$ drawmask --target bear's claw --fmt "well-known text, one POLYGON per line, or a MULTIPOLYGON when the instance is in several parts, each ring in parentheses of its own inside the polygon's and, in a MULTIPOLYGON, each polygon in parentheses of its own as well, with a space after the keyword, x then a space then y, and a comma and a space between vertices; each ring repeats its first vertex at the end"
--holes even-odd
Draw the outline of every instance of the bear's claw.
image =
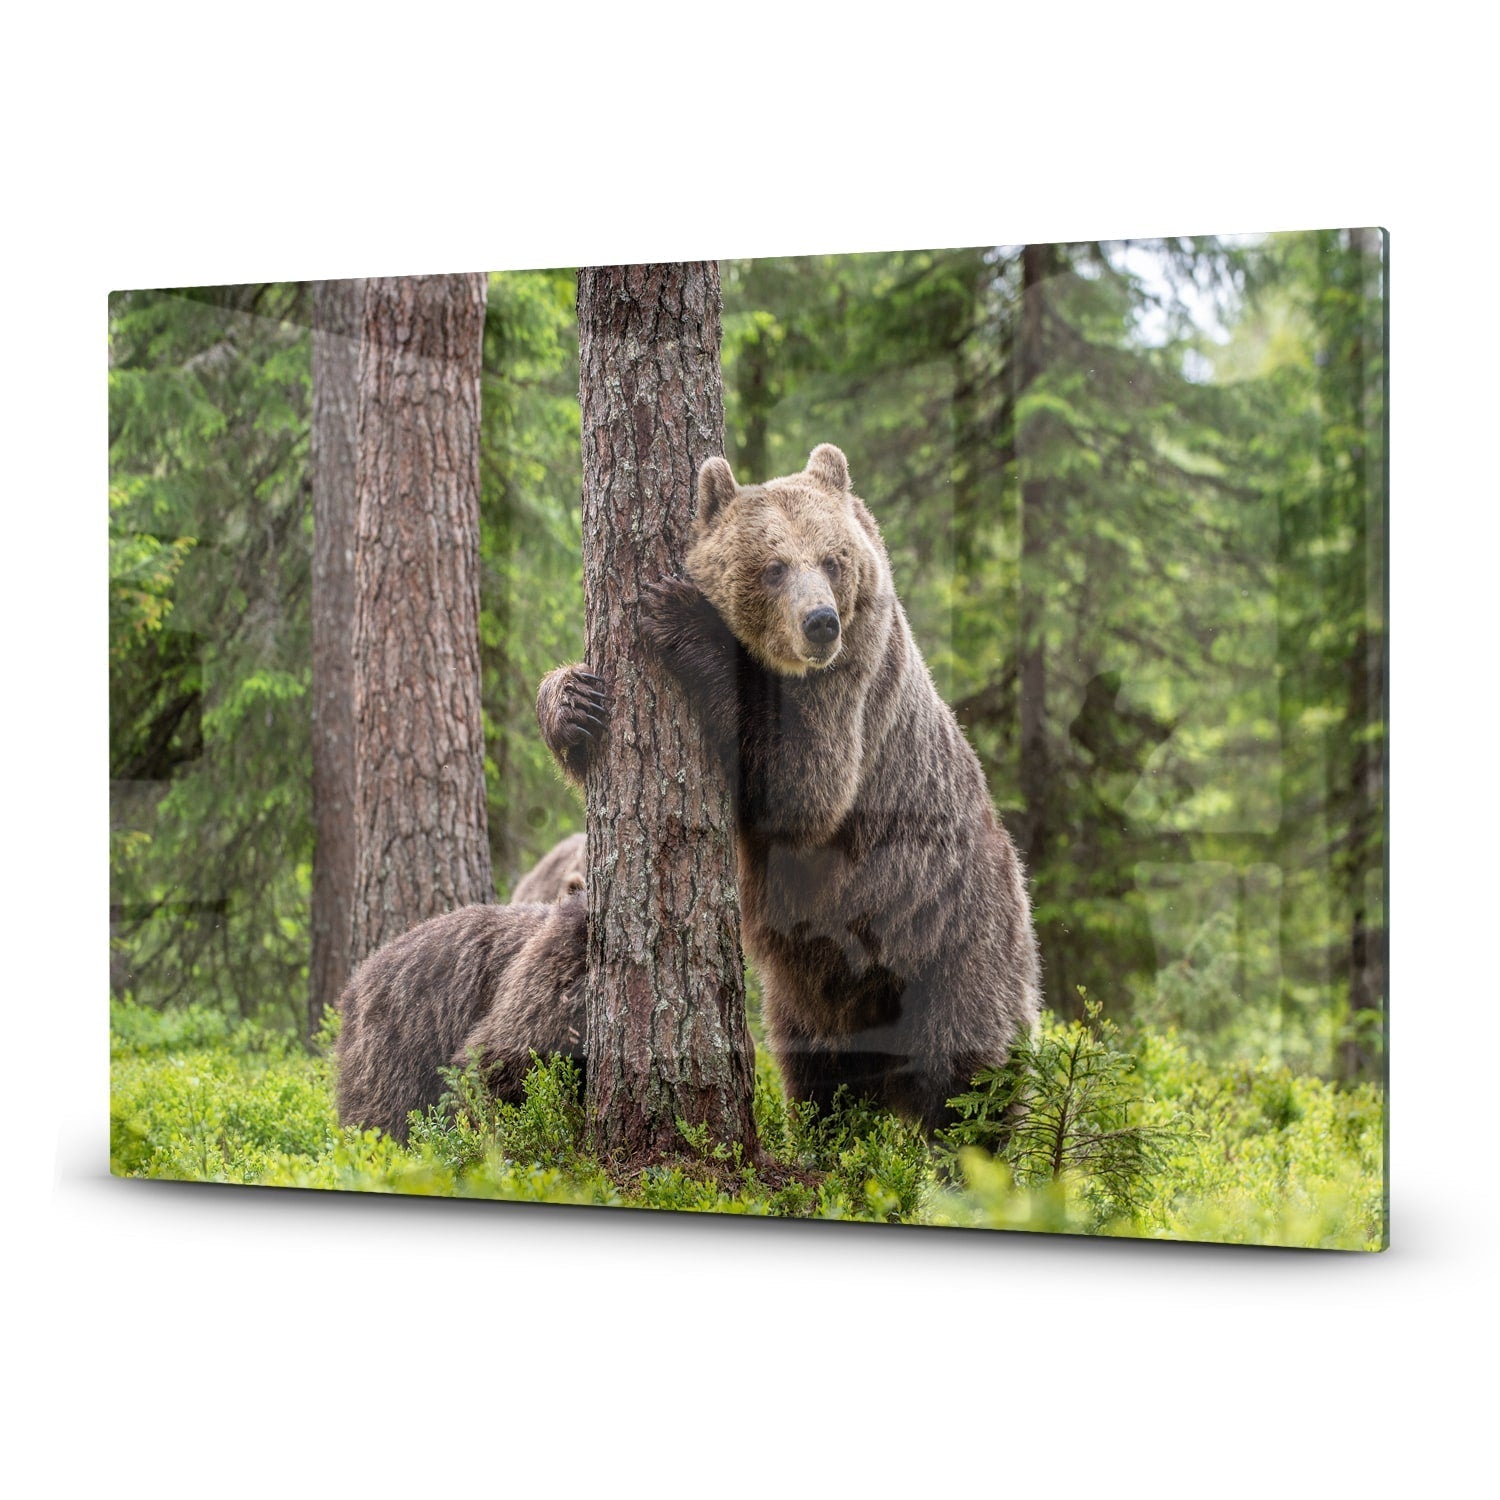
POLYGON ((700 591, 689 580, 670 578, 646 583, 641 592, 641 626, 644 637, 660 651, 669 652, 698 633, 696 628, 705 600, 700 591))
POLYGON ((604 679, 580 666, 558 668, 543 680, 538 695, 537 712, 544 741, 572 776, 581 780, 589 758, 608 722, 609 699, 604 679))

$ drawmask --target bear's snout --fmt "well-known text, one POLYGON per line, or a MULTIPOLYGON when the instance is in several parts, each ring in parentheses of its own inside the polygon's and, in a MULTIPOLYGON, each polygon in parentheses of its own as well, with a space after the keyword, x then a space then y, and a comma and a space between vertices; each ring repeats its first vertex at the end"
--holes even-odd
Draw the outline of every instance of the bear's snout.
POLYGON ((803 631, 807 640, 816 647, 826 647, 838 638, 840 631, 839 617, 836 610, 826 605, 813 610, 806 615, 803 621, 803 631))

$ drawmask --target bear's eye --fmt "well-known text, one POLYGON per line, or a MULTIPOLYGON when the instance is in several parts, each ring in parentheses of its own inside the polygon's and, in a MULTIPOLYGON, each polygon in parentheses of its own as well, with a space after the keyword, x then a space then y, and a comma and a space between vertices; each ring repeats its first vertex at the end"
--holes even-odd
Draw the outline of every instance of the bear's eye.
POLYGON ((837 583, 841 573, 841 566, 839 561, 836 557, 830 556, 824 559, 821 565, 824 572, 832 583, 837 583))
POLYGON ((767 587, 775 588, 780 585, 787 573, 787 566, 784 562, 774 561, 766 566, 763 571, 763 580, 767 587))

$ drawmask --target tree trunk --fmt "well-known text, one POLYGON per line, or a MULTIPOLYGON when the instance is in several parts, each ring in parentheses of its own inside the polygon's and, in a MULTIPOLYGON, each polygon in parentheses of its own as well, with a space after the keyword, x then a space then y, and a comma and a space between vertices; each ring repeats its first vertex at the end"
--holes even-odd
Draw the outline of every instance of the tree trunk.
POLYGON ((421 920, 466 904, 494 899, 487 834, 478 634, 480 363, 487 279, 482 274, 367 281, 359 368, 358 509, 355 572, 354 666, 356 871, 351 962, 356 962, 421 920))
POLYGON ((1359 436, 1349 455, 1352 473, 1348 506, 1353 633, 1344 665, 1346 689, 1344 739, 1350 743, 1348 778, 1340 788, 1331 777, 1332 800, 1346 805, 1346 845, 1341 864, 1350 923, 1348 982, 1351 1031, 1340 1050, 1340 1074, 1347 1079, 1381 1078, 1384 1058, 1383 1013, 1386 992, 1385 827, 1386 660, 1385 655, 1385 318, 1384 249, 1378 230, 1353 229, 1347 253, 1359 309, 1349 356, 1349 427, 1359 436))
POLYGON ((761 482, 769 477, 769 421, 772 402, 768 386, 768 368, 770 360, 765 331, 759 331, 743 348, 740 361, 739 395, 745 423, 745 441, 739 456, 739 471, 751 482, 761 482))
MULTIPOLYGON (((1054 773, 1052 745, 1047 728, 1046 602, 1048 583, 1048 545, 1055 499, 1053 482, 1027 450, 1026 432, 1018 427, 1016 439, 1021 491, 1018 633, 1019 786, 1026 807, 1018 828, 1022 856, 1038 896, 1045 897, 1054 773)), ((1021 317, 1016 382, 1018 399, 1044 374, 1047 366, 1046 308, 1047 282, 1061 270, 1058 248, 1052 245, 1028 245, 1023 249, 1021 317)), ((1062 945, 1049 940, 1049 923, 1043 918, 1038 924, 1043 951, 1044 1001, 1067 1016, 1082 1013, 1062 971, 1062 945)))
POLYGON ((586 992, 588 1077, 586 1107, 597 1150, 631 1165, 683 1152, 679 1119, 754 1155, 753 1050, 746 1024, 730 789, 680 691, 643 647, 638 635, 641 590, 646 583, 681 573, 696 505, 696 470, 723 446, 719 277, 715 263, 585 268, 578 277, 583 471, 583 539, 589 664, 610 684, 610 728, 587 777, 589 971, 586 992))
POLYGON ((313 529, 311 596, 312 648, 312 797, 314 832, 307 1034, 315 1036, 326 1008, 336 1004, 349 971, 355 864, 352 656, 353 646, 358 368, 364 289, 362 280, 318 281, 313 289, 311 457, 313 529))

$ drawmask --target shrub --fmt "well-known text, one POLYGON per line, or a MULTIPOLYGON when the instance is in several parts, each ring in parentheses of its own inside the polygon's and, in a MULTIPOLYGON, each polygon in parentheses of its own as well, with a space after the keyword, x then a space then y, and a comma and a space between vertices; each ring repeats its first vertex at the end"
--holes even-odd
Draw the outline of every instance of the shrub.
POLYGON ((1100 1002, 1085 997, 1085 1018, 1068 1024, 1049 1017, 1018 1041, 1005 1067, 981 1070, 969 1091, 950 1101, 960 1119, 938 1137, 951 1176, 973 1180, 956 1162, 961 1152, 978 1148, 1003 1159, 1016 1185, 1027 1188, 1057 1182, 1068 1176, 1082 1180, 1093 1208, 1095 1228, 1144 1208, 1150 1180, 1161 1170, 1167 1150, 1182 1128, 1176 1119, 1146 1119, 1134 1056, 1123 1048, 1117 1027, 1103 1016, 1100 1002))
POLYGON ((569 1060, 534 1061, 519 1105, 492 1099, 475 1064, 450 1071, 442 1106, 414 1116, 409 1144, 336 1124, 330 1062, 285 1036, 193 1007, 167 1013, 123 1003, 113 1008, 111 1168, 120 1174, 338 1189, 738 1213, 1375 1249, 1385 1243, 1384 1096, 1373 1084, 1345 1089, 1277 1064, 1214 1065, 1169 1031, 1122 1036, 1091 1003, 1082 1022, 1048 1021, 1018 1047, 1010 1067, 981 1073, 955 1103, 960 1120, 931 1147, 914 1128, 842 1093, 828 1112, 785 1099, 773 1061, 757 1058, 755 1115, 767 1162, 747 1164, 691 1126, 682 1126, 682 1159, 618 1184, 587 1153, 577 1067, 569 1060))
POLYGON ((466 1067, 442 1069, 447 1091, 425 1114, 412 1113, 410 1138, 414 1148, 432 1153, 456 1171, 478 1162, 493 1152, 511 1163, 548 1167, 570 1167, 581 1161, 584 1121, 580 1094, 581 1074, 572 1059, 556 1057, 544 1061, 533 1054, 533 1064, 523 1082, 524 1099, 519 1105, 507 1104, 491 1095, 477 1055, 471 1055, 466 1067))

